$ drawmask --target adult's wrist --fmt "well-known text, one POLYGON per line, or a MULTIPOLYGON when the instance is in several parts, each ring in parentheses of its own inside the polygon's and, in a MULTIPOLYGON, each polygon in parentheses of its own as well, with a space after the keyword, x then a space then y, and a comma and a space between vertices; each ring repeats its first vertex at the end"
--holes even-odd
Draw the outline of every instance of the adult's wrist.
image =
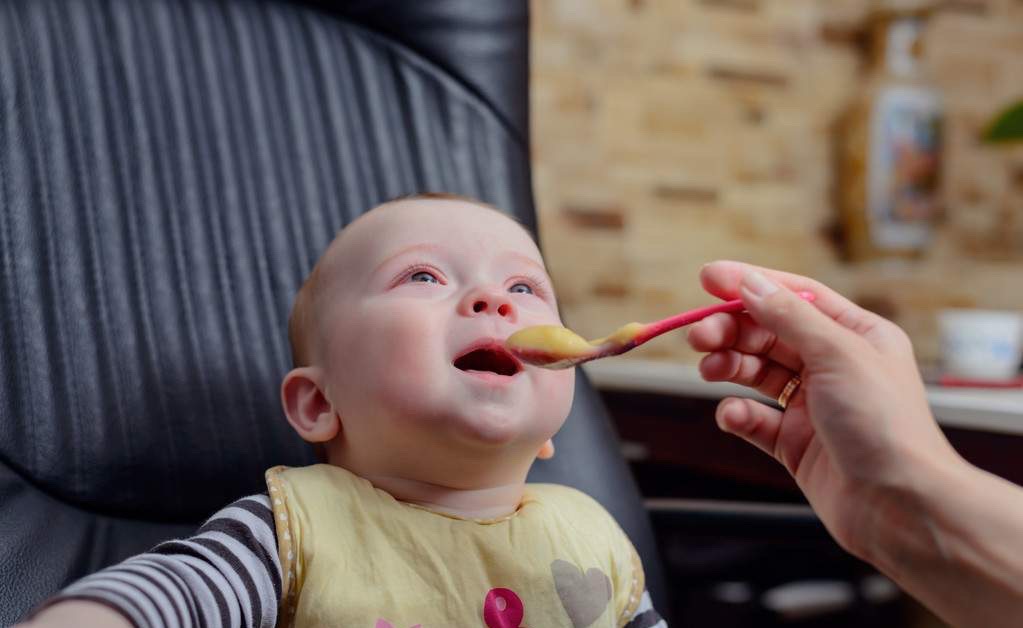
POLYGON ((937 464, 919 483, 914 490, 905 494, 901 505, 892 505, 879 515, 888 521, 877 528, 878 535, 872 548, 871 562, 952 625, 987 628, 1017 626, 1023 613, 1023 557, 1018 550, 1023 533, 1023 491, 1017 486, 958 459, 958 464, 937 464))
POLYGON ((862 489, 864 496, 862 502, 867 511, 862 518, 862 529, 849 549, 854 554, 896 579, 906 570, 916 569, 923 564, 944 562, 947 558, 942 537, 945 532, 945 510, 950 507, 956 495, 975 490, 983 481, 978 470, 949 448, 947 451, 911 450, 902 453, 899 464, 862 489))

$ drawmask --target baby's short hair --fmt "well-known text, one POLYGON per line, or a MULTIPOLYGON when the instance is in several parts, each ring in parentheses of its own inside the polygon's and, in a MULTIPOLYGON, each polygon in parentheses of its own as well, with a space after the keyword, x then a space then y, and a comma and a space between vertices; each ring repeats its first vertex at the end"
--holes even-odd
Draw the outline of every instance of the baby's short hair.
MULTIPOLYGON (((311 335, 318 322, 316 308, 324 273, 324 260, 327 256, 325 252, 316 263, 296 295, 288 321, 288 332, 292 355, 293 367, 297 368, 310 365, 312 361, 312 354, 313 339, 311 335)), ((492 205, 471 197, 441 192, 423 192, 398 196, 382 203, 367 211, 363 216, 380 207, 401 201, 420 200, 448 200, 465 202, 498 212, 519 225, 535 242, 535 236, 514 217, 492 205)), ((343 232, 355 222, 355 220, 341 229, 332 241, 327 250, 336 242, 343 232)))

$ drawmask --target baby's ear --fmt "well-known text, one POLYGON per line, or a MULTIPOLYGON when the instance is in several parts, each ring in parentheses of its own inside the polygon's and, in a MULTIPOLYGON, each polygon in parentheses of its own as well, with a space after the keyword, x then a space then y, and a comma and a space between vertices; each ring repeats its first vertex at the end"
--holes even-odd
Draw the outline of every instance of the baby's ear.
POLYGON ((281 397, 284 410, 289 422, 302 438, 308 442, 316 443, 329 441, 336 436, 340 428, 340 423, 331 404, 321 389, 322 372, 317 366, 295 368, 285 376, 281 386, 281 397))
POLYGON ((555 448, 552 440, 548 439, 541 448, 537 454, 537 458, 545 460, 553 457, 555 453, 555 448))

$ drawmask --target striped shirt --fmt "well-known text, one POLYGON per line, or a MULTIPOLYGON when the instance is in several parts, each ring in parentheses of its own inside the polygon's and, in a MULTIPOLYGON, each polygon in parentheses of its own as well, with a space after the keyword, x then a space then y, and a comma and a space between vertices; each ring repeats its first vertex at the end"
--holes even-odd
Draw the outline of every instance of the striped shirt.
MULTIPOLYGON (((136 627, 220 626, 271 627, 276 625, 282 582, 274 519, 267 494, 260 494, 238 500, 216 513, 190 538, 163 542, 149 551, 77 581, 46 602, 43 608, 62 600, 83 599, 98 602, 119 612, 136 627)), ((648 592, 644 592, 641 602, 626 628, 667 628, 667 624, 654 609, 648 592)))

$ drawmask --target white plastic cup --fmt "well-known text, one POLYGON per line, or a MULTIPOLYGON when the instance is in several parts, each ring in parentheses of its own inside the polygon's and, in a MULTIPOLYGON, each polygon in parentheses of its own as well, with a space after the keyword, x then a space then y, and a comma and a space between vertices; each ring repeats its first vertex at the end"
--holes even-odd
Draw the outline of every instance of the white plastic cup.
POLYGON ((938 315, 940 331, 943 368, 947 374, 969 379, 988 380, 1004 380, 1013 378, 1018 374, 1023 353, 1023 315, 1017 312, 1006 311, 963 309, 941 310, 938 315))

